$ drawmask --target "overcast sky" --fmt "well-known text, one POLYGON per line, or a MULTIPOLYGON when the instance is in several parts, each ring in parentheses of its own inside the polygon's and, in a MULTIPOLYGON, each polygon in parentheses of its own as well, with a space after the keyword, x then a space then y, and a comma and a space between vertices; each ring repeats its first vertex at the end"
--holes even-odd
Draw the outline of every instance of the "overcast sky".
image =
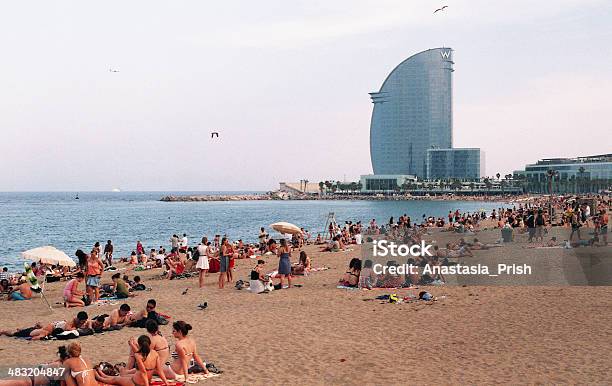
POLYGON ((543 157, 587 155, 612 151, 611 99, 612 77, 612 1, 571 0, 541 1, 439 0, 320 0, 134 1, 55 1, 7 1, 0 14, 0 191, 31 190, 110 190, 116 187, 126 190, 265 190, 278 188, 278 181, 353 180, 372 171, 369 153, 369 128, 372 106, 367 92, 377 91, 390 71, 406 57, 429 48, 446 46, 454 48, 454 147, 481 147, 486 153, 486 174, 505 174, 543 157), (446 10, 433 16, 434 8, 447 4, 446 10), (210 131, 219 131, 220 139, 210 140, 210 131))

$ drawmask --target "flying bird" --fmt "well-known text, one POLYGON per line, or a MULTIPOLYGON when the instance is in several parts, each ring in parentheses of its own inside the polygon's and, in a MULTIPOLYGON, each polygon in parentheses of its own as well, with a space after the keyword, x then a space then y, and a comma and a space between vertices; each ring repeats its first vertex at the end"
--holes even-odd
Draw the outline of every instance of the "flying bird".
POLYGON ((211 132, 211 138, 214 138, 216 135, 217 139, 219 137, 219 133, 217 132, 211 132))
POLYGON ((442 11, 449 6, 446 5, 442 7, 438 9, 437 9, 433 12, 434 14, 440 11, 442 11))
POLYGON ((108 72, 115 73, 121 72, 119 70, 110 68, 109 70, 110 71, 108 72))

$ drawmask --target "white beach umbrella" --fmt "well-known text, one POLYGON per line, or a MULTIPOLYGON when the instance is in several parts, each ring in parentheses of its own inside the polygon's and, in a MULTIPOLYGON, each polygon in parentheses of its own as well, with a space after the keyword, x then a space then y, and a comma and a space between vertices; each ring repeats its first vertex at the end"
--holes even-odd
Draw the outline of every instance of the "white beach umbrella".
POLYGON ((301 233, 301 229, 297 226, 293 224, 286 222, 276 222, 278 223, 271 224, 270 227, 275 230, 283 234, 297 234, 301 233))
POLYGON ((67 254, 60 250, 52 246, 44 246, 42 247, 34 248, 21 253, 21 255, 24 259, 37 262, 39 261, 45 264, 57 264, 63 266, 67 266, 72 267, 76 266, 75 261, 70 258, 67 254))

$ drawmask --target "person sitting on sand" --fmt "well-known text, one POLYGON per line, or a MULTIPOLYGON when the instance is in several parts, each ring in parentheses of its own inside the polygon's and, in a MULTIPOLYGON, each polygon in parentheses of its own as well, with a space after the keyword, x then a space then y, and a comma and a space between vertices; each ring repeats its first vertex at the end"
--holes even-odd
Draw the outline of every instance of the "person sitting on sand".
POLYGON ((32 290, 29 283, 25 279, 21 278, 18 283, 18 287, 10 293, 8 299, 10 300, 17 301, 30 300, 33 295, 32 290))
MULTIPOLYGON (((77 341, 72 343, 67 346, 67 352, 70 357, 63 362, 63 367, 67 370, 65 375, 67 379, 72 381, 79 386, 98 386, 95 375, 95 371, 92 366, 90 361, 85 359, 81 355, 81 345, 77 341)), ((67 384, 71 384, 69 381, 67 384)))
POLYGON ((373 271, 373 261, 368 259, 364 262, 364 266, 361 270, 359 275, 358 288, 372 289, 376 283, 376 275, 373 271))
POLYGON ((1 279, 0 282, 0 293, 10 293, 12 288, 10 285, 10 284, 8 279, 1 279))
POLYGON ((147 335, 142 335, 136 340, 132 337, 128 343, 131 349, 134 353, 136 368, 131 371, 129 369, 126 375, 112 376, 107 376, 99 369, 97 369, 96 378, 100 383, 113 385, 128 386, 148 386, 152 380, 154 372, 159 375, 164 385, 168 383, 165 375, 163 365, 157 352, 151 348, 151 340, 147 335))
POLYGON ((130 255, 129 264, 133 266, 136 266, 138 263, 138 259, 137 255, 135 251, 132 251, 130 255))
POLYGON ((131 294, 130 294, 128 286, 126 282, 121 278, 121 274, 120 273, 116 273, 111 277, 114 284, 114 294, 116 298, 120 299, 124 299, 135 295, 131 294))
POLYGON ((269 239, 267 243, 267 249, 265 253, 266 254, 277 254, 277 244, 275 240, 273 239, 269 239))
POLYGON ((119 329, 131 323, 132 321, 130 313, 131 309, 129 305, 124 303, 117 309, 113 310, 109 316, 105 319, 104 324, 104 329, 119 329))
POLYGON ((316 245, 320 245, 324 243, 323 239, 322 238, 320 233, 318 233, 314 243, 316 245))
POLYGON ((202 370, 204 375, 208 376, 209 374, 205 364, 197 352, 197 347, 195 342, 192 338, 188 337, 188 333, 193 327, 183 321, 178 321, 173 323, 173 335, 176 340, 175 346, 175 350, 172 356, 174 360, 170 365, 165 368, 165 374, 168 379, 177 379, 177 377, 182 379, 187 380, 189 373, 189 369, 190 361, 193 360, 202 370))
MULTIPOLYGON (((401 275, 397 274, 391 274, 388 269, 385 274, 378 277, 377 287, 386 288, 399 288, 404 286, 405 280, 401 275)), ((386 266, 389 267, 393 266, 397 268, 398 264, 396 261, 392 260, 393 261, 387 261, 386 266)))
POLYGON ((132 291, 142 291, 146 290, 146 286, 142 283, 141 282, 141 277, 137 275, 138 276, 134 276, 134 278, 133 282, 129 282, 129 286, 130 286, 129 290, 132 291))
MULTIPOLYGON (((166 338, 161 335, 158 323, 154 320, 147 320, 145 327, 147 330, 151 342, 150 347, 151 351, 155 351, 158 355, 161 363, 165 364, 170 355, 169 344, 166 338)), ((125 371, 121 371, 121 375, 133 374, 136 367, 135 352, 132 346, 130 344, 130 350, 129 359, 125 371)))
POLYGON ((341 243, 338 237, 334 236, 327 244, 327 246, 320 251, 324 252, 339 252, 341 249, 341 243))
POLYGON ((265 260, 258 260, 256 266, 252 270, 250 276, 250 280, 249 284, 250 292, 255 293, 260 293, 265 291, 265 285, 268 281, 263 273, 263 269, 265 264, 265 260))
POLYGON ((69 308, 74 307, 83 307, 86 305, 81 298, 83 297, 84 293, 78 290, 78 285, 85 280, 85 276, 82 272, 78 272, 75 277, 68 282, 65 287, 63 292, 64 306, 69 308))
POLYGON ((292 266, 292 275, 303 275, 307 273, 311 270, 311 261, 309 257, 307 255, 305 251, 301 251, 300 253, 299 262, 295 265, 292 266))
POLYGON ((352 258, 349 264, 349 271, 345 272, 341 279, 339 280, 339 284, 343 286, 352 287, 357 287, 359 281, 360 273, 362 265, 361 264, 361 260, 357 258, 352 258))

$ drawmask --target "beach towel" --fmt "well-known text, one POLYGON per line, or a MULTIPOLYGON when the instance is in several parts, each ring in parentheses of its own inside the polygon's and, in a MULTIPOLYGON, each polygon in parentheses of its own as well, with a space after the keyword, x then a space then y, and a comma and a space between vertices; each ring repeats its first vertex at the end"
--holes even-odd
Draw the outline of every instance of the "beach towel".
POLYGON ((353 287, 341 285, 339 285, 335 288, 342 289, 353 290, 357 290, 360 288, 356 287, 353 287))

